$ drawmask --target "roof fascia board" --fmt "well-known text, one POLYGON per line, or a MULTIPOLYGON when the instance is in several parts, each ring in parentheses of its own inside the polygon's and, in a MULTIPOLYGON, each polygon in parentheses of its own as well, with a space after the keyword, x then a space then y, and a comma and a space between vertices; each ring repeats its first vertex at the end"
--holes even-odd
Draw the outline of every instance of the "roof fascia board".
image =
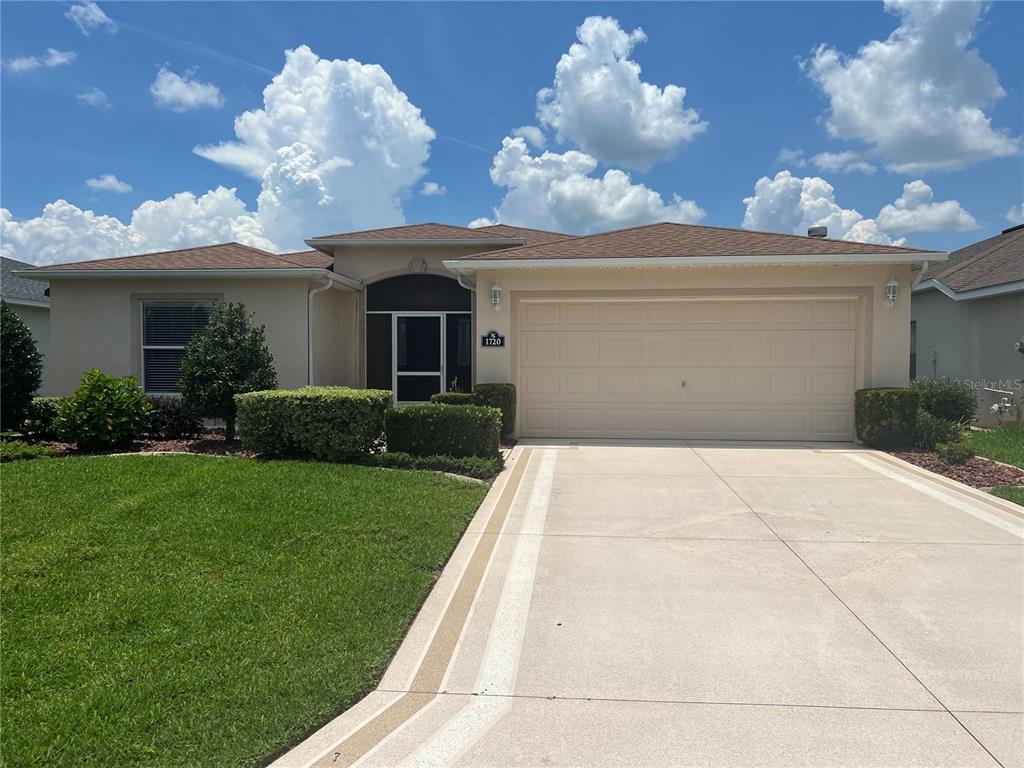
POLYGON ((1024 292, 1024 280, 1010 282, 994 286, 960 292, 955 291, 936 279, 930 279, 924 281, 914 288, 914 293, 920 292, 931 289, 936 289, 954 301, 968 301, 1015 293, 1024 292))
POLYGON ((119 279, 142 278, 169 279, 174 278, 305 278, 313 277, 327 279, 339 284, 358 291, 362 286, 362 282, 350 277, 324 269, 314 268, 251 268, 247 269, 96 269, 74 270, 49 270, 45 271, 27 270, 15 271, 14 275, 37 280, 70 279, 119 279))
POLYGON ((32 300, 17 298, 2 297, 3 301, 11 305, 16 305, 33 307, 48 308, 51 306, 49 301, 32 300))
POLYGON ((883 254, 755 255, 672 257, 545 258, 525 259, 462 259, 444 260, 443 265, 451 271, 470 271, 478 269, 529 269, 605 267, 684 267, 750 265, 777 265, 808 266, 826 264, 913 264, 947 260, 949 254, 940 252, 923 252, 918 254, 883 254))
POLYGON ((436 246, 441 247, 447 247, 464 245, 471 246, 501 245, 510 246, 520 246, 525 244, 525 238, 487 238, 455 239, 397 239, 389 240, 377 238, 312 238, 305 240, 306 244, 315 249, 319 250, 324 247, 368 246, 385 247, 391 246, 408 247, 436 246))

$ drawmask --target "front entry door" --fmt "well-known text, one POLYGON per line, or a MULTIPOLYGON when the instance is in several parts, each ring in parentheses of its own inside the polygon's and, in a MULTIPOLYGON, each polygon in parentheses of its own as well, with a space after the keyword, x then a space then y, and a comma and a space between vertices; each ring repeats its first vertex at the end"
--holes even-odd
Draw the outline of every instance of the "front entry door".
POLYGON ((395 313, 393 330, 394 370, 394 390, 396 402, 426 402, 434 394, 443 391, 444 375, 444 355, 445 335, 443 331, 443 315, 424 313, 407 314, 395 313))

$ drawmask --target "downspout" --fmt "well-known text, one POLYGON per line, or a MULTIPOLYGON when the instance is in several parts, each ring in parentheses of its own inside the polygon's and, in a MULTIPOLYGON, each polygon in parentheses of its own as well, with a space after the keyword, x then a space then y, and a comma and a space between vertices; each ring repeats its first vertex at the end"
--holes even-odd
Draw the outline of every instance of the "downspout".
POLYGON ((316 294, 331 288, 334 282, 329 278, 324 278, 325 281, 323 285, 309 290, 307 296, 307 341, 308 345, 307 354, 308 365, 307 384, 313 386, 314 372, 314 304, 313 299, 316 294))
POLYGON ((465 274, 461 272, 456 274, 458 284, 465 289, 475 293, 476 289, 476 284, 475 280, 471 283, 465 282, 465 274))

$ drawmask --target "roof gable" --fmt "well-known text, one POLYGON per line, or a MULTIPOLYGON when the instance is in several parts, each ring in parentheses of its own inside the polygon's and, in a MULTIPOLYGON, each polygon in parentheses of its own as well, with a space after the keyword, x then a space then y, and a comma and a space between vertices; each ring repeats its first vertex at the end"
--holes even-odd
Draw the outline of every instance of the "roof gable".
POLYGON ((0 256, 0 298, 14 302, 25 301, 49 303, 49 297, 47 293, 47 283, 36 280, 26 279, 13 274, 14 270, 32 269, 35 265, 0 256))
POLYGON ((967 246, 950 254, 949 261, 937 272, 929 277, 959 293, 991 287, 1024 280, 1024 225, 1010 228, 995 236, 967 246))

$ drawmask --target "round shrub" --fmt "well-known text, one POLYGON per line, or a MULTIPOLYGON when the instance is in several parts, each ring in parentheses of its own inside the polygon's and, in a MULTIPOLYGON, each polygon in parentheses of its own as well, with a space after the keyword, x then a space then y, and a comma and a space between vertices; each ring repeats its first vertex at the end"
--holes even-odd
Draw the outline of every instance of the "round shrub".
POLYGON ((859 390, 855 393, 855 421, 857 438, 866 445, 881 449, 910 446, 917 439, 917 423, 920 397, 917 392, 908 388, 868 388, 859 390))
POLYGON ((944 443, 942 443, 936 446, 936 453, 940 459, 950 464, 962 464, 975 457, 975 452, 966 441, 960 440, 944 443))
POLYGON ((441 455, 458 457, 473 456, 496 456, 499 452, 500 443, 501 411, 496 408, 472 405, 456 406, 440 404, 404 406, 388 410, 385 416, 385 433, 388 452, 408 453, 417 456, 432 456, 441 455))
POLYGON ((916 447, 926 450, 935 450, 939 444, 959 441, 963 433, 961 425, 955 422, 935 416, 921 408, 918 413, 917 426, 917 436, 914 442, 916 447))
POLYGON ((974 418, 977 406, 976 394, 971 388, 964 384, 946 379, 918 379, 911 384, 912 388, 920 397, 920 408, 938 418, 965 424, 974 418))
POLYGON ((511 435, 515 432, 516 410, 516 392, 515 385, 508 383, 483 383, 473 386, 474 401, 475 405, 497 407, 501 412, 501 436, 511 435))
POLYGON ((40 387, 42 375, 42 356, 39 352, 29 329, 13 309, 4 301, 0 300, 0 429, 9 430, 18 428, 31 402, 34 392, 40 387))
POLYGON ((57 397, 41 396, 33 398, 26 412, 22 425, 22 431, 28 436, 37 440, 51 440, 57 438, 56 421, 65 398, 57 397))
POLYGON ((84 449, 99 449, 125 446, 144 433, 149 424, 150 405, 134 377, 115 377, 106 375, 96 368, 85 374, 76 392, 62 403, 55 425, 61 439, 74 443, 84 449))
POLYGON ((165 439, 178 439, 194 437, 202 431, 203 425, 202 420, 191 405, 183 397, 167 396, 146 396, 151 409, 148 433, 152 436, 165 439))

